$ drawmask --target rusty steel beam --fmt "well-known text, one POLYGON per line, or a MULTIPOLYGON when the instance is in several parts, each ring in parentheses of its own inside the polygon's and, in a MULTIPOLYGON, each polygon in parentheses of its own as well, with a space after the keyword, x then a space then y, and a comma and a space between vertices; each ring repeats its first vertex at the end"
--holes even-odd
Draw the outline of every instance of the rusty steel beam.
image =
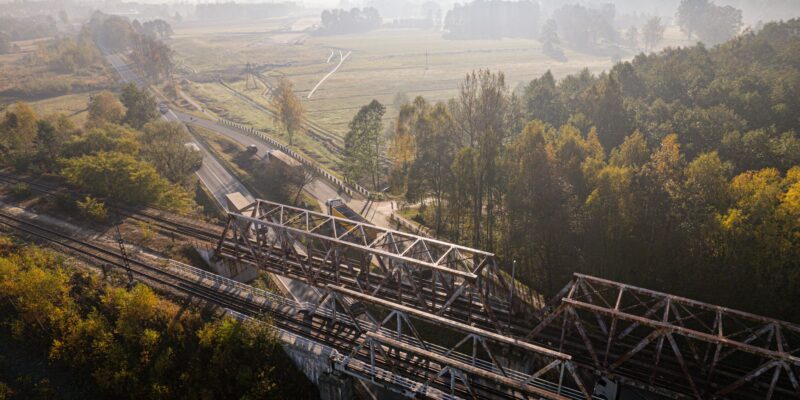
POLYGON ((463 362, 452 359, 430 351, 423 350, 386 336, 376 333, 370 332, 366 334, 368 339, 375 341, 389 348, 393 348, 425 360, 429 360, 441 365, 453 368, 463 373, 473 376, 500 383, 506 386, 514 388, 522 393, 534 395, 544 399, 557 400, 569 400, 569 398, 556 393, 538 388, 506 377, 491 373, 463 362))
MULTIPOLYGON (((461 349, 471 356, 470 365, 476 367, 476 352, 481 351, 487 356, 482 359, 483 378, 490 377, 495 381, 503 383, 514 382, 510 388, 517 389, 531 387, 535 394, 542 387, 553 386, 570 393, 573 398, 591 399, 591 395, 577 373, 569 355, 561 353, 513 338, 454 321, 350 290, 328 284, 327 289, 332 293, 389 311, 389 315, 380 324, 367 308, 362 311, 368 319, 376 322, 371 331, 385 327, 395 315, 398 320, 396 331, 390 336, 402 337, 400 317, 409 328, 412 334, 420 342, 425 342, 418 335, 413 321, 423 321, 435 327, 449 329, 455 334, 462 334, 466 335, 455 345, 446 350, 441 356, 446 357, 457 349, 461 349), (521 372, 513 369, 510 363, 501 362, 494 356, 495 350, 513 350, 517 355, 514 360, 520 366, 525 365, 531 372, 521 372), (556 367, 563 368, 561 381, 557 384, 549 383, 544 386, 540 380, 556 367), (472 351, 463 349, 467 343, 471 343, 472 351)), ((467 376, 471 376, 471 371, 465 371, 467 376)), ((465 361, 463 356, 456 361, 465 361)), ((429 351, 423 344, 422 350, 429 351)), ((405 339, 406 344, 412 342, 405 339)), ((345 308, 348 306, 340 301, 345 308)), ((454 341, 459 336, 453 336, 454 341)))
MULTIPOLYGON (((458 369, 463 376, 486 379, 510 390, 520 390, 532 393, 548 393, 555 395, 568 392, 571 398, 588 400, 592 398, 575 369, 570 356, 512 338, 410 308, 344 288, 328 285, 326 294, 317 307, 327 304, 333 307, 340 306, 353 320, 357 320, 352 304, 365 303, 370 307, 358 306, 363 320, 359 329, 367 335, 378 332, 384 336, 393 338, 422 351, 437 354, 440 358, 471 365, 471 369, 458 369), (452 347, 430 346, 419 334, 414 321, 423 321, 433 326, 450 330, 455 334, 466 335, 452 347), (506 349, 523 355, 515 359, 516 365, 528 368, 531 372, 521 372, 507 362, 501 362, 495 355, 498 350, 507 353, 506 349), (370 309, 379 308, 389 312, 382 321, 374 316, 370 309), (560 369, 562 375, 558 383, 553 382, 544 378, 553 375, 554 369, 560 369), (404 330, 410 332, 411 336, 404 335, 404 330), (477 376, 474 372, 478 370, 482 371, 477 376), (356 301, 347 303, 344 299, 356 301), (328 299, 333 299, 332 304, 328 303, 328 299), (394 328, 390 325, 395 322, 394 328)), ((454 342, 459 336, 453 336, 454 342)), ((445 365, 454 367, 453 363, 445 365)))
MULTIPOLYGON (((706 398, 732 396, 748 399, 800 398, 800 326, 790 323, 579 273, 555 298, 543 307, 513 301, 516 288, 501 271, 492 253, 274 203, 258 200, 238 213, 231 213, 217 248, 217 256, 246 263, 323 288, 328 286, 338 294, 393 308, 392 317, 411 325, 409 317, 425 319, 465 334, 464 326, 479 329, 483 337, 472 331, 467 338, 497 341, 499 336, 571 356, 571 365, 671 397, 706 398)), ((502 377, 504 366, 496 365, 502 377)))
POLYGON ((325 288, 353 299, 378 306, 388 310, 395 310, 403 312, 411 316, 421 320, 425 320, 437 326, 447 328, 465 334, 474 334, 491 340, 496 343, 511 346, 530 353, 535 353, 545 357, 567 361, 572 360, 569 355, 514 338, 455 321, 409 307, 397 304, 390 301, 367 295, 342 287, 328 284, 325 288))
POLYGON ((223 235, 217 245, 216 256, 252 264, 279 274, 291 274, 293 279, 301 278, 307 284, 317 286, 332 283, 367 294, 391 298, 399 304, 469 323, 477 322, 498 332, 507 332, 511 324, 509 316, 513 287, 501 272, 492 253, 310 211, 277 203, 258 200, 237 213, 230 213, 223 235))
POLYGON ((800 360, 800 327, 790 323, 668 294, 581 274, 575 274, 573 279, 543 313, 537 315, 538 324, 531 328, 526 338, 534 343, 543 342, 541 335, 548 333, 551 337, 560 331, 561 339, 559 345, 562 351, 582 360, 582 364, 607 376, 623 378, 626 382, 670 396, 685 396, 698 399, 735 397, 749 399, 800 398, 799 368, 800 360))

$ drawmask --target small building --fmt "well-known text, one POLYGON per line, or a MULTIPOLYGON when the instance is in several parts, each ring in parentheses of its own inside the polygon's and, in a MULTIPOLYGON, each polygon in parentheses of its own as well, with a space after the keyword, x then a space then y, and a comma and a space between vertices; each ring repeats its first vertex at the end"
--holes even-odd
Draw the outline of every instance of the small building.
POLYGON ((249 206, 252 202, 248 201, 240 192, 233 192, 225 195, 226 202, 226 206, 229 212, 235 213, 239 213, 245 208, 249 206))

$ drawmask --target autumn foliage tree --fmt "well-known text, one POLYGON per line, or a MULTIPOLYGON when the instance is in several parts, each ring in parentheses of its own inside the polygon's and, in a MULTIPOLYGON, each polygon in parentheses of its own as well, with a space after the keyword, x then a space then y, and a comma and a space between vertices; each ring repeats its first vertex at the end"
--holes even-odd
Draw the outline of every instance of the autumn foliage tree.
POLYGON ((177 122, 158 121, 149 123, 143 127, 142 134, 140 141, 142 145, 141 153, 143 158, 151 163, 161 175, 171 182, 186 185, 190 180, 195 172, 201 167, 203 158, 200 152, 189 148, 185 145, 189 140, 189 136, 184 126, 177 122))
POLYGON ((174 64, 172 60, 173 52, 170 47, 158 39, 144 35, 138 35, 134 37, 132 47, 131 58, 141 71, 146 78, 152 83, 156 83, 172 79, 172 75, 174 64))
POLYGON ((276 87, 274 88, 270 99, 270 103, 275 113, 275 121, 280 124, 285 131, 288 137, 290 146, 293 145, 293 141, 295 133, 302 128, 305 112, 304 108, 299 99, 294 92, 292 83, 287 79, 282 77, 278 79, 276 87))
POLYGON ((505 86, 502 74, 480 71, 469 74, 461 84, 457 98, 433 106, 421 98, 401 109, 394 136, 409 135, 411 169, 396 161, 391 176, 407 182, 405 197, 409 203, 422 202, 414 218, 440 237, 496 252, 505 269, 517 260, 517 276, 547 296, 563 285, 577 271, 794 321, 800 321, 798 274, 798 224, 800 149, 797 115, 786 112, 800 106, 797 96, 788 95, 787 87, 800 87, 798 66, 793 57, 800 20, 768 24, 758 33, 748 32, 712 49, 701 45, 636 56, 631 62, 618 63, 610 72, 594 75, 587 70, 556 81, 549 72, 529 83, 518 102, 505 86), (530 123, 519 128, 519 114, 530 123), (763 54, 784 55, 764 58, 763 54))
POLYGON ((138 399, 146 398, 318 398, 318 393, 283 351, 269 323, 241 322, 228 318, 206 319, 195 309, 182 307, 159 296, 145 284, 138 284, 128 291, 100 279, 100 275, 77 271, 67 266, 65 256, 31 246, 17 247, 6 238, 0 238, 2 249, 0 257, 0 328, 12 345, 46 354, 52 364, 44 373, 54 370, 61 374, 63 366, 69 368, 69 376, 86 398, 138 399))
POLYGON ((126 109, 117 97, 112 93, 108 91, 104 91, 92 96, 88 106, 89 123, 93 125, 102 125, 105 123, 121 123, 126 113, 126 109))
POLYGON ((154 119, 158 118, 159 114, 156 102, 153 96, 148 93, 145 89, 141 89, 134 84, 131 83, 124 86, 120 96, 121 100, 124 105, 126 110, 124 122, 137 129, 141 129, 146 124, 154 119))
POLYGON ((172 185, 165 179, 159 175, 156 169, 152 164, 139 160, 128 154, 111 152, 111 153, 102 152, 95 155, 88 155, 66 160, 64 162, 62 174, 71 184, 86 188, 97 194, 108 197, 117 202, 133 204, 153 204, 180 211, 189 209, 191 202, 184 191, 172 185))
POLYGON ((3 154, 6 159, 17 165, 18 168, 24 168, 30 160, 35 150, 35 140, 37 133, 37 116, 33 109, 26 103, 22 102, 17 102, 12 109, 7 110, 0 126, 0 139, 3 145, 3 154))
POLYGON ((663 40, 666 27, 662 23, 660 17, 653 17, 648 19, 642 30, 642 35, 646 50, 654 50, 657 45, 663 40))

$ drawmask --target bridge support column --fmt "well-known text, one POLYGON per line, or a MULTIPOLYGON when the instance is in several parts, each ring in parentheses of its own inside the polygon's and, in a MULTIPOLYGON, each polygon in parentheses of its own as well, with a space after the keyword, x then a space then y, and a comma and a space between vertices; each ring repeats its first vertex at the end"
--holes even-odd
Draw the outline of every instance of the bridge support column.
POLYGON ((320 399, 325 400, 347 400, 354 399, 353 384, 352 378, 341 374, 334 371, 322 374, 319 378, 317 384, 320 394, 320 399))
POLYGON ((355 398, 352 378, 342 374, 335 370, 332 365, 330 349, 322 345, 306 340, 296 338, 298 337, 280 334, 284 350, 294 363, 311 381, 317 385, 322 400, 350 400, 355 398))

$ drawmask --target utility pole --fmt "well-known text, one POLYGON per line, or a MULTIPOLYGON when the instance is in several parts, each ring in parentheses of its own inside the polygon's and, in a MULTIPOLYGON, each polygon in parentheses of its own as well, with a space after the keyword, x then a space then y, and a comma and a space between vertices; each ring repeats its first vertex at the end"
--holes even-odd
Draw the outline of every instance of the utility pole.
POLYGON ((246 65, 246 69, 245 73, 246 75, 246 79, 245 90, 250 89, 250 83, 252 80, 253 88, 254 89, 258 89, 258 86, 254 72, 254 68, 248 61, 246 65))
POLYGON ((118 246, 119 246, 123 261, 123 265, 127 275, 128 281, 127 285, 128 289, 132 288, 134 284, 134 279, 132 270, 130 266, 129 259, 125 248, 124 241, 122 237, 121 232, 119 228, 119 224, 115 224, 116 229, 118 246))
POLYGON ((511 288, 509 296, 509 303, 508 326, 510 332, 512 322, 512 318, 514 307, 514 295, 517 288, 516 279, 516 270, 517 260, 513 260, 512 266, 511 279, 511 288))

